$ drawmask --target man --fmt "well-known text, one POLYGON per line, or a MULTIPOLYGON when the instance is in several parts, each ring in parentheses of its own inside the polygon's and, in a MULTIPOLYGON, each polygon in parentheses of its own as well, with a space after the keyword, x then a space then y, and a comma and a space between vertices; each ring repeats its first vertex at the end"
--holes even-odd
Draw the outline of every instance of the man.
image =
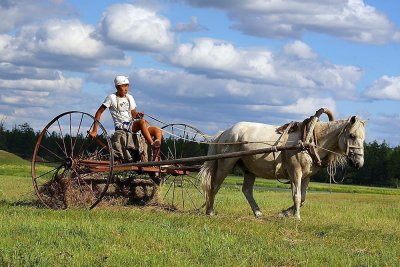
MULTIPOLYGON (((109 108, 113 119, 116 131, 122 130, 127 132, 131 132, 135 133, 141 131, 146 141, 153 149, 153 160, 158 152, 161 144, 162 134, 161 129, 153 126, 147 127, 147 122, 143 119, 144 113, 142 112, 137 112, 134 98, 128 93, 129 87, 129 81, 127 76, 115 76, 114 82, 117 92, 107 96, 103 103, 96 112, 95 117, 99 122, 101 117, 101 116, 105 109, 109 108)), ((95 138, 97 134, 98 123, 95 121, 92 131, 89 134, 91 138, 95 138)))

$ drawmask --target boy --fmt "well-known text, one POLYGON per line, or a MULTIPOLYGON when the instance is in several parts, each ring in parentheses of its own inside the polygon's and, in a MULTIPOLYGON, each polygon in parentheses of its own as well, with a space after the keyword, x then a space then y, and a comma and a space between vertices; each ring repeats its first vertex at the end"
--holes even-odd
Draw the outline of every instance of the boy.
MULTIPOLYGON (((141 131, 146 141, 153 149, 153 159, 155 159, 161 145, 162 133, 161 129, 153 126, 147 127, 146 121, 143 119, 144 113, 136 111, 136 104, 132 95, 128 94, 129 84, 128 76, 115 76, 114 82, 117 92, 106 97, 103 104, 99 108, 94 117, 100 122, 101 115, 105 109, 109 108, 113 119, 116 131, 121 130, 135 133, 141 131)), ((94 121, 93 130, 89 134, 91 138, 95 138, 97 135, 98 122, 94 121)))

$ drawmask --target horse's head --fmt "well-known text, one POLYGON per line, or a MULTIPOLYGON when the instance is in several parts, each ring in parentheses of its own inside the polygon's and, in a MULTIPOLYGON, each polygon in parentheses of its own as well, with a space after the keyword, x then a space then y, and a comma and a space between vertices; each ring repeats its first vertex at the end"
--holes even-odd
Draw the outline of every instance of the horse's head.
POLYGON ((361 120, 355 116, 354 116, 349 119, 340 135, 339 140, 339 147, 342 152, 345 153, 348 162, 350 166, 358 169, 362 167, 364 163, 364 152, 365 130, 365 121, 361 120))

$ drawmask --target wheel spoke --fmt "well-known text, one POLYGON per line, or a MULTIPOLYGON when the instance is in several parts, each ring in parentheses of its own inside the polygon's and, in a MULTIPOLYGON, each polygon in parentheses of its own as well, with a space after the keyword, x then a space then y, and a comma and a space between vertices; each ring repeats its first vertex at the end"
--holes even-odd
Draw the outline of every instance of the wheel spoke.
POLYGON ((195 209, 196 211, 198 209, 194 201, 193 200, 192 196, 187 188, 185 188, 186 194, 186 196, 187 194, 191 202, 195 209))
POLYGON ((83 118, 83 114, 82 112, 80 121, 76 135, 76 137, 75 141, 73 145, 72 151, 74 151, 76 143, 78 139, 79 135, 82 122, 83 118))
POLYGON ((53 155, 58 158, 62 161, 64 161, 64 159, 63 159, 56 154, 54 152, 40 144, 39 146, 41 147, 53 155))
POLYGON ((36 180, 48 174, 49 173, 54 172, 52 171, 59 170, 62 166, 63 165, 56 167, 51 170, 47 171, 47 172, 35 177, 34 176, 34 180, 36 180))
POLYGON ((173 184, 173 182, 171 182, 167 191, 164 195, 163 201, 164 201, 168 194, 173 184))
POLYGON ((69 123, 70 121, 69 125, 70 135, 69 134, 70 138, 70 145, 71 153, 71 157, 73 157, 73 148, 72 143, 73 145, 72 138, 72 120, 71 116, 72 116, 70 112, 69 117, 69 123))
POLYGON ((65 143, 64 137, 60 124, 58 118, 57 120, 58 126, 61 134, 61 138, 63 143, 64 149, 64 153, 67 158, 68 156, 65 143))
MULTIPOLYGON (((194 182, 190 179, 188 179, 189 181, 196 189, 202 196, 203 194, 203 193, 194 182)), ((192 176, 188 175, 188 176, 194 178, 192 176)))

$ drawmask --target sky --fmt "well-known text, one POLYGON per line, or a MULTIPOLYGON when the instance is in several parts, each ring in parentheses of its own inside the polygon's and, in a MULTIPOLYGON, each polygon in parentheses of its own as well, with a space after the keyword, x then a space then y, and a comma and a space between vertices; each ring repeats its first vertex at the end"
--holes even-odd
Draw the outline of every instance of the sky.
MULTIPOLYGON (((396 0, 301 0, 149 0, 145 1, 45 0, 0 0, 0 121, 9 129, 26 122, 38 132, 59 113, 76 110, 94 114, 107 95, 115 92, 113 80, 116 75, 127 75, 131 81, 130 90, 136 101, 138 110, 167 123, 187 123, 212 136, 240 121, 249 121, 277 125, 281 125, 291 121, 301 121, 312 115, 321 107, 329 108, 339 120, 355 115, 366 121, 367 141, 385 142, 392 146, 400 146, 400 15, 400 1, 396 0)), ((108 129, 112 129, 112 120, 107 111, 101 120, 108 129)), ((157 124, 148 117, 150 124, 157 124)))

